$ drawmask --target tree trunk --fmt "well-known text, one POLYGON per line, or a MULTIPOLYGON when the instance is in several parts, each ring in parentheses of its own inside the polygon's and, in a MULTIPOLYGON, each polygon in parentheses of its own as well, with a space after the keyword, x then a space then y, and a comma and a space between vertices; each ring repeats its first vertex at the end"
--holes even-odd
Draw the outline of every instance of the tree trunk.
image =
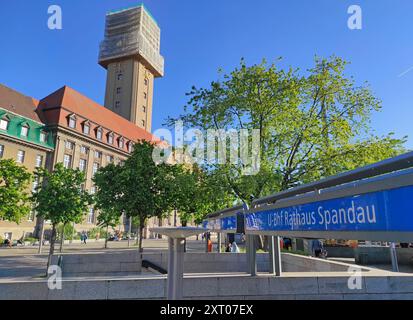
POLYGON ((143 233, 145 225, 145 219, 141 218, 140 217, 139 224, 139 252, 142 253, 143 251, 143 233))
POLYGON ((42 252, 44 237, 44 225, 45 223, 43 218, 42 223, 40 228, 41 230, 40 229, 39 240, 39 246, 38 253, 41 254, 42 252))
POLYGON ((64 232, 66 224, 63 224, 62 232, 60 242, 60 253, 64 252, 63 251, 64 239, 64 232))
MULTIPOLYGON (((159 215, 158 218, 158 226, 161 227, 163 226, 162 215, 159 215)), ((162 239, 162 235, 161 234, 157 234, 157 238, 160 239, 162 239)))
POLYGON ((52 226, 52 233, 50 241, 50 248, 49 253, 47 266, 46 275, 47 277, 47 272, 49 267, 51 264, 52 257, 54 253, 55 244, 56 238, 56 226, 54 223, 52 226))
POLYGON ((106 250, 108 248, 107 244, 108 246, 108 229, 109 225, 107 225, 106 228, 105 244, 105 248, 106 250))

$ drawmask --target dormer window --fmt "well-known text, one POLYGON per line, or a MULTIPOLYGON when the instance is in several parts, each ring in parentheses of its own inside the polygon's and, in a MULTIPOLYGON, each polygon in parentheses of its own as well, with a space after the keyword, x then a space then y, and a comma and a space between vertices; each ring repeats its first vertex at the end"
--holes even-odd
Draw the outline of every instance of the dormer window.
POLYGON ((96 137, 98 140, 102 140, 103 132, 102 127, 101 129, 100 127, 96 129, 96 137))
POLYGON ((68 125, 70 128, 75 129, 76 127, 76 116, 73 114, 69 116, 68 125))
POLYGON ((40 142, 45 143, 47 139, 47 133, 45 131, 41 131, 40 134, 40 142))
POLYGON ((108 144, 113 144, 114 139, 114 135, 111 131, 109 134, 108 132, 107 140, 108 144))
POLYGON ((7 117, 3 117, 5 118, 0 119, 0 129, 2 130, 6 130, 8 129, 9 119, 7 117))
POLYGON ((21 137, 27 137, 28 135, 29 130, 29 126, 26 124, 24 124, 21 128, 21 129, 20 133, 21 137))
POLYGON ((90 123, 87 121, 86 120, 83 124, 83 133, 87 135, 89 135, 90 131, 90 123))
POLYGON ((133 151, 133 146, 134 148, 133 143, 132 141, 129 141, 127 146, 128 148, 128 150, 131 154, 133 151))
POLYGON ((124 138, 122 137, 120 137, 118 143, 119 148, 123 149, 124 147, 124 138))

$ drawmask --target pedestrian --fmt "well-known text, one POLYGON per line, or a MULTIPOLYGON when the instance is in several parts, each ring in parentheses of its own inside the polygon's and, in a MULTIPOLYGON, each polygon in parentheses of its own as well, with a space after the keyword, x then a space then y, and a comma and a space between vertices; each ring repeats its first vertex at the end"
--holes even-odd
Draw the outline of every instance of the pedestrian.
POLYGON ((235 241, 231 244, 231 252, 234 253, 240 253, 240 251, 235 241))
POLYGON ((323 246, 322 242, 318 239, 316 239, 312 241, 312 252, 315 257, 320 257, 323 250, 323 246))
POLYGON ((85 231, 83 239, 84 243, 84 244, 88 244, 86 242, 88 238, 87 234, 85 231))
POLYGON ((212 243, 211 239, 208 239, 208 252, 212 252, 212 243))
POLYGON ((225 252, 229 252, 228 253, 232 252, 231 248, 231 246, 232 248, 231 243, 227 243, 229 244, 226 246, 225 252))

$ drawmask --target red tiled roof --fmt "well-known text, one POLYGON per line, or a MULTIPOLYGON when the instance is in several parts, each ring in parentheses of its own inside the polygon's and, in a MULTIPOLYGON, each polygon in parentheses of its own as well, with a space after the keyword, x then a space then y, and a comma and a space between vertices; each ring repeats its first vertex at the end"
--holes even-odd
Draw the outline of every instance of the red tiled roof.
MULTIPOLYGON (((65 86, 41 100, 39 104, 39 110, 43 111, 46 117, 48 112, 46 110, 58 107, 61 107, 75 114, 107 129, 132 141, 143 140, 151 141, 153 136, 152 134, 143 129, 136 126, 136 125, 95 102, 77 91, 67 86, 65 86)), ((56 124, 67 126, 65 119, 59 116, 56 124)))
POLYGON ((14 113, 33 120, 37 122, 44 122, 40 118, 36 111, 39 102, 35 99, 24 95, 1 84, 0 85, 0 107, 14 113))

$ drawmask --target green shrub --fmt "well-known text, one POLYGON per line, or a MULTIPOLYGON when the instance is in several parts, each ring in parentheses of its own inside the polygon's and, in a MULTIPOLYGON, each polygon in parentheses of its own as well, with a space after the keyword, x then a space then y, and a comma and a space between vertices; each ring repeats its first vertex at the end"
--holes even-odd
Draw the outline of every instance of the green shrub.
MULTIPOLYGON (((73 225, 71 224, 66 224, 66 225, 64 229, 64 239, 67 240, 72 240, 74 231, 75 231, 73 225)), ((63 224, 59 224, 57 228, 57 239, 61 239, 61 235, 63 230, 63 224)))
POLYGON ((26 237, 24 240, 24 242, 30 242, 30 244, 33 244, 37 241, 39 240, 33 237, 26 237))

